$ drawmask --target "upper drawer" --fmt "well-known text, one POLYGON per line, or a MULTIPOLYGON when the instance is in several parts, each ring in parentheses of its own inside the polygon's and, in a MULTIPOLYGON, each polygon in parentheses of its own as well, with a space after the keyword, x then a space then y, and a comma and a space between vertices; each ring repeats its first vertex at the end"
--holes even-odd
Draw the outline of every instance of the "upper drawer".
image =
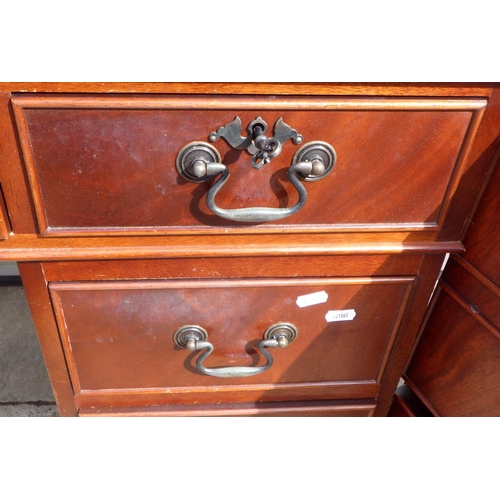
MULTIPOLYGON (((167 97, 67 96, 21 95, 13 98, 15 116, 41 233, 45 235, 167 233, 202 232, 282 232, 423 231, 437 233, 447 215, 448 207, 462 176, 466 160, 486 103, 483 99, 372 99, 180 96, 167 97), (201 183, 189 182, 178 173, 176 160, 184 147, 193 142, 202 142, 217 150, 213 161, 224 165, 231 175, 214 198, 215 205, 233 215, 236 210, 251 208, 250 221, 234 221, 215 214, 207 205, 207 197, 223 174, 201 183), (289 180, 288 173, 297 151, 306 144, 317 141, 331 145, 336 155, 336 163, 328 174, 314 182, 297 181, 307 191, 305 196, 289 180), (258 116, 268 125, 267 139, 280 138, 280 117, 290 132, 302 135, 302 144, 295 144, 293 138, 280 139, 281 152, 260 169, 251 168, 252 152, 234 145, 248 136, 247 128, 258 116), (275 214, 294 208, 284 219, 257 221, 251 216, 259 211, 254 207, 265 207, 275 214), (231 137, 210 142, 210 135, 224 126, 231 137), (231 124, 237 116, 243 129, 231 124)), ((188 157, 185 164, 193 164, 193 157, 188 157)))

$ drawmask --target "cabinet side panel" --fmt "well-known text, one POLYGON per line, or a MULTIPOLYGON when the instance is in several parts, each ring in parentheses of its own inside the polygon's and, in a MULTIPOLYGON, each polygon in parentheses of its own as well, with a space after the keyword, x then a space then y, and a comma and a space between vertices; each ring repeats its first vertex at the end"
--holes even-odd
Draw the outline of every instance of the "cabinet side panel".
POLYGON ((73 391, 56 323, 41 263, 19 263, 18 266, 37 333, 58 408, 60 416, 77 416, 77 411, 73 391))
MULTIPOLYGON (((498 216, 499 205, 500 173, 497 153, 495 153, 496 166, 485 189, 465 238, 466 253, 462 256, 453 255, 443 274, 442 291, 435 302, 435 306, 422 330, 421 337, 404 377, 426 405, 444 416, 500 416, 500 317, 498 313, 500 306, 500 276, 498 263, 500 256, 500 224, 498 216)), ((498 95, 494 101, 498 104, 498 95)), ((494 133, 494 126, 489 133, 494 133)))
POLYGON ((416 350, 405 377, 442 416, 500 416, 500 371, 498 367, 500 363, 500 340, 469 312, 464 305, 447 293, 442 293, 416 350))
POLYGON ((401 332, 397 339, 389 361, 388 367, 382 381, 375 416, 386 416, 389 412, 400 377, 407 364, 416 341, 422 318, 431 297, 444 257, 443 255, 427 255, 423 260, 410 301, 411 305, 404 316, 401 328, 401 332))

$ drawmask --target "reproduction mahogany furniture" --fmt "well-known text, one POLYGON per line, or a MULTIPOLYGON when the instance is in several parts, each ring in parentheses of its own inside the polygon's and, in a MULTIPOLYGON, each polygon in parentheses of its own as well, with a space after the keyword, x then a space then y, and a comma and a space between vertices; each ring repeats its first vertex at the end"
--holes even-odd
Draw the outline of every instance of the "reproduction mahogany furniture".
MULTIPOLYGON (((499 161, 482 197, 464 241, 467 251, 464 255, 452 255, 441 277, 424 322, 417 346, 403 377, 406 383, 399 388, 389 416, 500 416, 500 220, 498 216, 500 207, 500 166, 499 161)), ((500 148, 494 158, 499 159, 500 148)))
POLYGON ((499 88, 486 84, 104 84, 1 83, 0 88, 0 182, 4 200, 0 206, 0 258, 17 261, 61 415, 165 415, 382 416, 388 413, 399 380, 407 363, 446 254, 463 252, 462 240, 483 183, 490 171, 500 131, 499 88))

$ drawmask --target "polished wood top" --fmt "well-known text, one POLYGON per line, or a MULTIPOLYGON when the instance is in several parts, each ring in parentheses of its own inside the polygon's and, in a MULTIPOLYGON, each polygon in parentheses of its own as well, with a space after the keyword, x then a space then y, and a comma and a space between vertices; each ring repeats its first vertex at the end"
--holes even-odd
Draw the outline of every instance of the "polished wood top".
POLYGON ((62 92, 67 93, 78 92, 101 93, 164 93, 239 94, 277 94, 284 95, 288 94, 315 95, 378 95, 411 96, 425 95, 444 96, 475 96, 486 97, 490 95, 492 88, 499 84, 482 82, 470 83, 359 83, 302 83, 224 82, 218 83, 156 82, 14 82, 0 82, 0 92, 62 92))

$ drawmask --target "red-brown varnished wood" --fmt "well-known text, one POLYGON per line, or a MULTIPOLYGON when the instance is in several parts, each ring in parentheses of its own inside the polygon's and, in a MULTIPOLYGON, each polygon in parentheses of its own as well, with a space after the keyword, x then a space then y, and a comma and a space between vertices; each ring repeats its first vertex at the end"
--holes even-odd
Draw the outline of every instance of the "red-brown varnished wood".
POLYGON ((191 82, 41 82, 0 82, 0 91, 13 92, 33 92, 42 93, 49 92, 72 93, 78 92, 93 93, 154 93, 190 94, 194 93, 209 94, 314 95, 374 96, 378 95, 387 96, 409 96, 488 97, 495 83, 477 82, 460 83, 448 82, 411 83, 391 82, 353 82, 349 83, 309 82, 300 83, 236 82, 215 82, 211 83, 191 82))
POLYGON ((263 277, 276 278, 284 277, 297 278, 330 276, 334 277, 348 277, 410 275, 416 275, 423 256, 418 254, 401 254, 397 255, 329 256, 317 256, 313 259, 309 256, 242 257, 221 258, 217 257, 180 259, 176 258, 163 259, 119 260, 66 262, 66 261, 44 263, 44 273, 48 281, 72 281, 81 280, 94 281, 144 279, 228 278, 242 278, 263 277))
MULTIPOLYGON (((461 178, 462 170, 487 100, 393 99, 271 98, 205 97, 94 97, 22 96, 12 99, 41 233, 50 235, 136 233, 235 232, 242 233, 323 231, 437 231, 446 218, 449 203, 461 178), (309 200, 300 211, 279 223, 249 224, 231 222, 212 214, 204 202, 211 183, 196 184, 185 181, 175 169, 176 155, 191 141, 207 141, 210 133, 232 121, 237 113, 245 127, 260 114, 272 126, 280 117, 304 136, 304 143, 323 140, 335 147, 338 157, 334 170, 322 180, 306 184, 309 200)), ((291 207, 297 203, 298 195, 286 176, 298 147, 286 141, 281 154, 260 171, 250 168, 250 155, 232 148, 221 139, 215 145, 232 174, 217 196, 217 205, 229 209, 263 206, 275 208, 291 207)))
POLYGON ((382 380, 375 416, 386 416, 391 406, 394 394, 397 388, 400 376, 404 371, 419 331, 422 319, 424 315, 443 261, 445 256, 439 255, 428 255, 424 259, 416 281, 416 286, 414 287, 411 299, 412 307, 408 309, 403 321, 401 329, 401 333, 397 338, 387 369, 382 380))
POLYGON ((434 416, 428 408, 423 403, 419 398, 410 388, 407 384, 399 386, 395 394, 393 403, 389 412, 388 417, 430 417, 434 416))
POLYGON ((484 286, 498 296, 498 291, 499 287, 492 282, 491 280, 479 271, 460 255, 455 254, 451 256, 452 260, 451 262, 457 263, 470 273, 473 276, 484 286))
POLYGON ((26 175, 23 165, 15 131, 14 120, 10 102, 12 96, 8 93, 0 93, 0 184, 11 219, 11 226, 15 233, 35 233, 35 222, 34 211, 30 197, 26 175))
POLYGON ((355 402, 342 401, 334 402, 312 401, 314 402, 300 402, 243 404, 221 405, 216 406, 206 405, 161 406, 152 408, 136 407, 109 407, 80 410, 79 416, 89 417, 102 416, 114 417, 119 416, 131 417, 136 416, 164 417, 168 416, 183 417, 191 416, 242 417, 258 416, 265 417, 285 417, 289 416, 300 417, 361 417, 371 416, 376 405, 365 401, 355 402))
POLYGON ((466 261, 481 274, 484 276, 496 286, 500 288, 500 268, 499 264, 500 248, 500 172, 500 168, 497 167, 494 172, 488 185, 487 189, 482 198, 466 236, 467 250, 467 254, 466 261))
POLYGON ((10 224, 1 189, 0 190, 0 240, 4 240, 7 239, 11 231, 10 224))
POLYGON ((481 311, 478 307, 470 303, 456 291, 448 285, 441 279, 439 282, 440 289, 442 289, 468 312, 479 322, 488 330, 500 341, 500 331, 495 324, 490 321, 481 311))
POLYGON ((430 111, 475 111, 485 108, 488 100, 473 98, 465 99, 417 98, 374 99, 367 95, 360 98, 300 96, 283 97, 275 95, 271 96, 233 95, 208 96, 196 94, 186 95, 117 95, 53 94, 15 94, 11 97, 15 112, 21 121, 26 119, 24 110, 64 110, 106 110, 138 110, 143 109, 188 111, 203 110, 201 111, 230 110, 242 111, 255 110, 305 111, 314 112, 319 110, 326 111, 356 111, 379 110, 404 112, 409 110, 430 111))
POLYGON ((452 256, 444 272, 440 285, 441 293, 437 294, 422 327, 419 341, 405 374, 407 383, 426 405, 438 415, 449 416, 500 416, 500 315, 500 281, 498 271, 500 232, 500 224, 498 216, 500 184, 500 170, 498 164, 490 178, 465 238, 467 252, 462 256, 452 256))
POLYGON ((108 237, 40 238, 33 235, 14 235, 0 245, 0 259, 24 261, 32 261, 116 259, 202 257, 218 256, 223 257, 300 255, 389 255, 405 253, 440 253, 463 252, 465 247, 458 241, 435 242, 420 238, 418 234, 398 233, 386 234, 382 242, 378 234, 348 234, 311 234, 306 237, 298 234, 249 236, 245 235, 187 236, 108 237))
POLYGON ((60 416, 77 416, 77 408, 64 354, 48 291, 41 263, 18 263, 19 271, 23 282, 24 288, 40 344, 54 394, 57 403, 60 416))
POLYGON ((359 381, 355 383, 335 382, 308 384, 304 383, 296 384, 271 384, 228 386, 222 382, 218 385, 205 388, 201 386, 178 388, 174 391, 168 390, 164 388, 115 390, 102 390, 82 391, 75 395, 75 401, 79 409, 99 408, 103 406, 123 407, 128 406, 141 406, 145 408, 157 406, 172 405, 213 405, 238 403, 273 402, 283 403, 290 400, 302 402, 313 400, 334 401, 341 399, 375 399, 379 388, 377 382, 373 381, 359 381))
POLYGON ((496 87, 492 92, 488 104, 469 153, 465 159, 463 167, 463 175, 459 181, 450 204, 450 212, 452 216, 448 218, 444 224, 440 238, 447 239, 451 235, 459 235, 458 238, 462 240, 468 230, 475 211, 484 180, 488 178, 498 159, 495 154, 500 143, 500 88, 496 87))
POLYGON ((471 304, 473 308, 472 312, 485 318, 498 331, 500 331, 500 288, 492 286, 490 289, 480 281, 463 267, 452 260, 448 265, 441 281, 442 285, 446 290, 450 289, 450 293, 456 293, 466 304, 471 304))
POLYGON ((391 407, 387 416, 390 417, 413 417, 413 414, 399 397, 397 393, 396 393, 391 407))
POLYGON ((103 391, 101 404, 106 404, 106 390, 119 391, 130 400, 135 394, 151 391, 170 398, 172 404, 181 402, 175 397, 185 398, 186 390, 191 399, 217 403, 242 400, 250 390, 252 401, 267 400, 273 397, 272 386, 276 386, 293 399, 308 386, 327 395, 329 386, 349 384, 352 397, 364 397, 356 393, 356 381, 377 383, 383 372, 414 282, 411 278, 338 278, 340 279, 226 280, 54 283, 50 287, 73 383, 77 393, 103 391), (206 329, 215 350, 205 362, 206 367, 229 366, 262 366, 262 358, 255 350, 268 326, 281 322, 288 322, 295 325, 299 333, 297 339, 285 349, 273 349, 274 364, 270 370, 252 377, 223 379, 200 374, 193 361, 199 355, 176 347, 172 339, 174 332, 184 324, 196 324, 206 329), (324 291, 328 294, 328 302, 300 309, 296 303, 298 296, 324 291), (328 311, 354 309, 356 313, 354 320, 328 323, 325 318, 328 311), (287 391, 287 383, 293 386, 291 391, 287 391))
POLYGON ((405 378, 410 385, 418 390, 423 400, 441 416, 500 416, 500 408, 500 340, 495 336, 468 310, 447 293, 441 293, 439 300, 434 308, 411 362, 405 374, 405 378))
MULTIPOLYGON (((492 166, 500 154, 500 89, 498 84, 292 83, 0 83, 0 183, 12 232, 0 244, 0 258, 18 261, 61 415, 325 416, 386 415, 411 352, 421 365, 410 365, 403 390, 419 397, 434 414, 493 414, 498 397, 498 269, 496 256, 498 221, 476 201, 483 189, 490 204, 497 207, 498 196, 486 188, 492 166), (244 127, 259 114, 272 127, 279 116, 304 136, 304 142, 320 140, 332 143, 339 160, 328 178, 305 184, 309 198, 302 211, 278 223, 236 226, 212 215, 204 204, 208 185, 187 184, 176 175, 175 156, 180 148, 192 140, 208 141, 208 134, 240 115, 244 127), (208 330, 215 349, 204 366, 260 365, 265 362, 255 349, 267 325, 289 320, 298 326, 299 338, 285 349, 270 349, 275 362, 269 371, 246 379, 216 379, 196 373, 196 354, 174 347, 171 336, 178 325, 198 322, 208 330), (470 224, 465 257, 453 257, 428 314, 424 314, 446 253, 464 252, 462 241, 470 224), (301 309, 294 304, 298 294, 326 289, 329 302, 301 309), (355 309, 354 321, 325 323, 326 310, 355 309), (450 325, 459 322, 458 334, 434 324, 440 314, 450 325), (421 348, 414 349, 420 326, 427 324, 421 348), (456 406, 471 399, 468 409, 456 406)), ((297 146, 288 141, 279 156, 260 171, 252 171, 248 154, 234 151, 222 139, 215 143, 232 176, 217 197, 218 204, 229 209, 250 206, 291 206, 298 198, 285 175, 297 146)))

